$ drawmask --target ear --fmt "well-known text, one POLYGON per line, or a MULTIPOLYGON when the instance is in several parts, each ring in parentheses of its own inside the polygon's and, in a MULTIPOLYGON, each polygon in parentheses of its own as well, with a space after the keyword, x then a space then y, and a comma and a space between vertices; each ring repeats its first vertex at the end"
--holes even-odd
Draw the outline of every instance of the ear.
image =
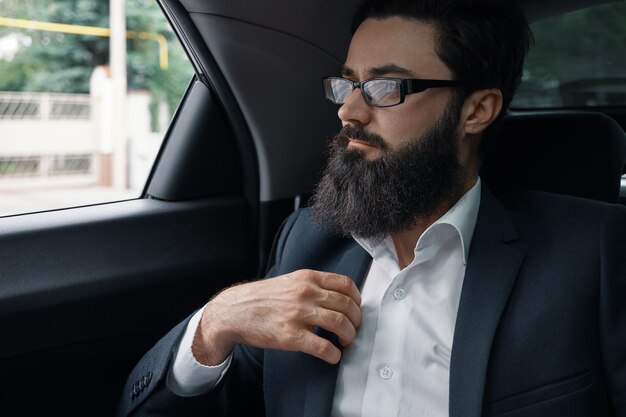
POLYGON ((499 89, 491 88, 476 91, 469 96, 465 101, 462 112, 462 126, 463 130, 466 135, 475 135, 480 134, 495 120, 502 110, 502 94, 499 89))

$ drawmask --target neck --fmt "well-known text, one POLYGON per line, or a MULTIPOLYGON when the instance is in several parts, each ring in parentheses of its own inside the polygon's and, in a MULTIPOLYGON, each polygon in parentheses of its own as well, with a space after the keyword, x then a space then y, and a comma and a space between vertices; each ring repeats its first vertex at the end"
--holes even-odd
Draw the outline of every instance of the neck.
POLYGON ((460 194, 442 203, 431 215, 420 217, 416 220, 415 226, 408 230, 396 233, 391 233, 390 235, 395 247, 399 263, 400 269, 404 269, 414 260, 415 254, 415 248, 419 239, 428 228, 436 221, 440 218, 456 204, 462 196, 466 194, 477 182, 477 176, 466 181, 460 194))

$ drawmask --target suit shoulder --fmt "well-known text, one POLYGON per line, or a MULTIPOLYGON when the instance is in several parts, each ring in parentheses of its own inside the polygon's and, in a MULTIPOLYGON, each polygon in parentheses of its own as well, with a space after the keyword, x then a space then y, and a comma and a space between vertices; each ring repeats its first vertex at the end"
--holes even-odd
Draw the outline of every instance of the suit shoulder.
POLYGON ((523 210, 541 212, 548 212, 570 213, 573 215, 585 215, 593 212, 598 213, 612 208, 619 210, 625 208, 620 205, 584 198, 547 192, 535 191, 524 191, 504 195, 500 197, 501 201, 508 210, 523 210))
POLYGON ((276 248, 276 259, 280 266, 279 271, 289 271, 306 268, 313 269, 324 269, 323 265, 357 243, 352 238, 340 235, 331 231, 316 221, 310 208, 296 210, 285 221, 278 237, 276 248))
POLYGON ((606 227, 607 221, 611 223, 617 222, 626 224, 626 207, 618 204, 612 204, 600 201, 552 193, 533 191, 526 191, 509 194, 501 197, 501 201, 518 228, 540 228, 547 232, 557 230, 560 234, 575 235, 579 236, 589 233, 593 235, 606 227))
POLYGON ((312 209, 309 207, 299 209, 290 215, 286 221, 286 224, 290 225, 290 229, 289 233, 306 233, 309 238, 326 239, 338 239, 340 240, 348 238, 346 236, 342 236, 330 230, 321 224, 314 218, 312 209))

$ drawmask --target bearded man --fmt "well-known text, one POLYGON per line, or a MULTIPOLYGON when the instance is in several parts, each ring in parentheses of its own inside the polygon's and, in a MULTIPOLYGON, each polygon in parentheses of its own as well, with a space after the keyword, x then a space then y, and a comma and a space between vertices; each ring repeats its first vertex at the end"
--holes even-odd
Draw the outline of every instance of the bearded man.
POLYGON ((166 336, 143 358, 131 375, 120 408, 119 415, 418 416, 475 417, 493 415, 546 416, 626 416, 626 315, 624 308, 626 266, 621 257, 625 251, 625 209, 589 201, 541 193, 518 194, 500 202, 489 191, 478 176, 488 131, 497 123, 520 82, 524 58, 532 39, 527 21, 514 1, 416 0, 372 0, 365 3, 355 17, 354 33, 341 75, 323 79, 326 98, 338 104, 343 129, 331 142, 329 161, 309 208, 297 211, 285 221, 276 242, 267 279, 227 288, 166 336))

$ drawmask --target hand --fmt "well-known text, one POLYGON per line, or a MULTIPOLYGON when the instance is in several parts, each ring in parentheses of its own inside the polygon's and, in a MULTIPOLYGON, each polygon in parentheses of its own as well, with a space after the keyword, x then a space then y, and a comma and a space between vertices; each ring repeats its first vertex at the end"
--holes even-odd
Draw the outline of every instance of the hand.
POLYGON ((308 270, 300 270, 283 276, 235 286, 222 291, 206 305, 193 342, 192 352, 198 361, 206 365, 216 365, 224 361, 237 343, 263 348, 302 352, 310 354, 332 364, 339 362, 342 353, 331 342, 315 334, 312 329, 319 327, 336 334, 343 346, 350 344, 356 336, 356 332, 361 322, 360 293, 352 280, 344 275, 308 270))

